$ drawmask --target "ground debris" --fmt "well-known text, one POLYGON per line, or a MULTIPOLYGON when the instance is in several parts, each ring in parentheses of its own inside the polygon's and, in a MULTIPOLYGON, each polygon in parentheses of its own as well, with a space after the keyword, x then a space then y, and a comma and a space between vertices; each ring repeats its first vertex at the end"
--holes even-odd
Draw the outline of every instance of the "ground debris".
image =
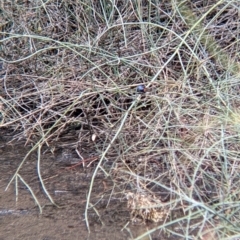
POLYGON ((131 210, 131 218, 132 222, 140 222, 144 223, 148 220, 155 222, 159 222, 164 220, 167 216, 169 213, 169 209, 168 209, 164 206, 162 201, 158 198, 154 196, 145 194, 146 193, 137 193, 127 192, 126 195, 128 202, 128 206, 131 210))

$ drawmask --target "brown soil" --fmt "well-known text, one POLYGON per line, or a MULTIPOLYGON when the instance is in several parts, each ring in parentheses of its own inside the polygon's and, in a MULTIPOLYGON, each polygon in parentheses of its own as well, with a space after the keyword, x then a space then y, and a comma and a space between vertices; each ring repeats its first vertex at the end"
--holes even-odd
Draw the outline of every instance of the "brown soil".
POLYGON ((127 207, 126 200, 122 195, 114 196, 110 195, 112 188, 112 182, 100 175, 97 176, 93 191, 91 203, 96 210, 90 209, 88 215, 91 233, 89 234, 86 227, 84 214, 85 208, 86 198, 92 174, 93 168, 84 168, 80 165, 74 168, 70 169, 68 165, 70 160, 61 157, 62 153, 61 150, 54 156, 49 153, 45 153, 41 166, 42 176, 47 189, 54 200, 61 207, 58 208, 51 204, 44 193, 36 173, 36 155, 32 154, 26 162, 20 172, 21 177, 28 183, 44 209, 41 215, 29 191, 19 180, 18 185, 18 198, 16 202, 16 194, 15 181, 11 184, 7 191, 4 191, 6 187, 21 161, 29 149, 24 149, 19 145, 8 146, 2 141, 0 147, 1 155, 0 159, 1 161, 0 170, 2 174, 0 178, 0 240, 4 239, 42 239, 46 240, 63 239, 130 239, 139 235, 147 231, 147 225, 141 226, 135 226, 130 223, 130 215, 127 207), (125 224, 128 227, 124 228, 125 224))

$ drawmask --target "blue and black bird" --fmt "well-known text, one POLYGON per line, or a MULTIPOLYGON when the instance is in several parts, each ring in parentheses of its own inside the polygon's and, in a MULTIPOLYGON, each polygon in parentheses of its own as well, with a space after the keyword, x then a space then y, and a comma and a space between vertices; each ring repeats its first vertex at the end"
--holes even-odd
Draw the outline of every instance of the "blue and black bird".
POLYGON ((137 85, 137 92, 140 93, 145 93, 146 89, 147 88, 143 85, 139 85, 138 87, 137 85))

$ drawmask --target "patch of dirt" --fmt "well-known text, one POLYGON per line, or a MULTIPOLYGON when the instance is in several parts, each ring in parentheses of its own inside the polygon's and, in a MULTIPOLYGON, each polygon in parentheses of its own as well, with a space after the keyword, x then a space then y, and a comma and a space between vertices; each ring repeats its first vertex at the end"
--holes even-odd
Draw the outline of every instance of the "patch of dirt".
POLYGON ((59 160, 59 155, 56 157, 50 154, 45 154, 42 159, 41 166, 41 172, 47 190, 59 208, 51 204, 45 195, 37 176, 36 167, 36 161, 37 157, 35 153, 28 158, 21 169, 19 173, 24 180, 31 188, 43 208, 43 213, 41 214, 32 196, 26 186, 18 178, 18 196, 16 197, 16 184, 15 180, 5 192, 6 187, 29 148, 24 149, 19 145, 6 145, 3 141, 0 144, 1 153, 0 178, 0 240, 4 239, 35 239, 35 238, 44 240, 65 239, 130 239, 137 236, 147 230, 147 225, 143 226, 135 226, 130 223, 130 216, 125 196, 111 195, 112 186, 112 182, 101 174, 97 175, 92 194, 91 202, 92 206, 88 212, 88 217, 91 233, 89 234, 86 227, 84 211, 85 213, 86 197, 94 168, 84 168, 80 165, 74 168, 69 168, 66 162, 59 160))

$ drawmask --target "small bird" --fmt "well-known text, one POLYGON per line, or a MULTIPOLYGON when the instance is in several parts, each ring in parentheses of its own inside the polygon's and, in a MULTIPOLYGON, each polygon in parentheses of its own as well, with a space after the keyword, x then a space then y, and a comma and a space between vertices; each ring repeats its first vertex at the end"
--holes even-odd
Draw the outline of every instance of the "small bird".
POLYGON ((141 85, 137 86, 137 92, 140 93, 145 93, 146 91, 146 87, 144 85, 141 85))

